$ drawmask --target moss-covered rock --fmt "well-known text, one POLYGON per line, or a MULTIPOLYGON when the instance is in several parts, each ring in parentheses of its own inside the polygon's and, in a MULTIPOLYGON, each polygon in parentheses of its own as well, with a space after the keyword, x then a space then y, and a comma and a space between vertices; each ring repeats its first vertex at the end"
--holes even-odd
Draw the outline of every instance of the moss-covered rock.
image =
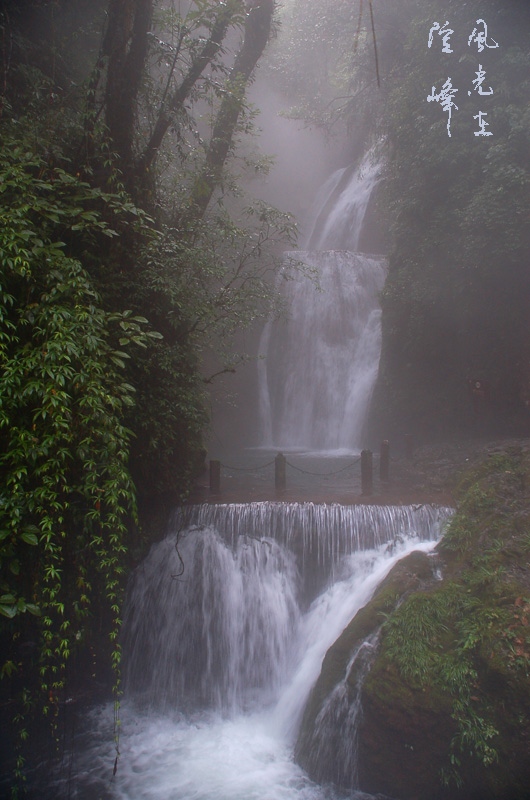
POLYGON ((326 700, 340 681, 346 681, 346 688, 353 700, 358 678, 356 671, 357 662, 350 666, 352 654, 371 636, 378 632, 385 619, 407 595, 416 590, 434 584, 435 580, 433 570, 434 566, 432 558, 421 552, 414 552, 396 564, 378 588, 371 602, 359 611, 327 653, 324 660, 320 676, 311 694, 305 710, 295 754, 296 759, 311 775, 319 780, 334 780, 342 771, 333 763, 316 763, 315 752, 322 750, 315 724, 326 700))
MULTIPOLYGON (((321 675, 307 705, 296 751, 297 758, 312 775, 337 781, 348 787, 358 785, 365 791, 381 792, 403 800, 480 800, 527 800, 530 796, 530 501, 530 456, 524 451, 512 450, 491 456, 461 478, 458 491, 458 511, 437 551, 443 566, 443 581, 432 579, 429 558, 416 553, 396 565, 368 605, 359 612, 325 656, 321 675), (348 774, 331 763, 324 766, 313 764, 319 715, 330 693, 343 681, 353 652, 366 637, 380 627, 379 643, 370 669, 362 685, 361 700, 362 712, 353 731, 343 725, 339 735, 351 737, 346 746, 356 747, 358 768, 348 774)), ((357 675, 351 675, 345 682, 353 705, 357 675)), ((336 752, 346 753, 343 739, 336 752)))

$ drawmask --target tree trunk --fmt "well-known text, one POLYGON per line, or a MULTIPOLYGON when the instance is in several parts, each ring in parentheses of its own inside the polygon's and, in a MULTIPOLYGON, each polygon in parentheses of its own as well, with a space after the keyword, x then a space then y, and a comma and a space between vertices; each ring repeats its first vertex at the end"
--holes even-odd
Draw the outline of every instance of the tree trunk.
POLYGON ((120 158, 124 175, 126 175, 131 164, 138 93, 144 71, 148 47, 148 34, 151 27, 153 0, 110 0, 108 12, 108 26, 103 45, 103 54, 108 59, 105 93, 105 108, 106 120, 114 150, 120 158))
POLYGON ((218 112, 211 139, 206 155, 205 165, 195 182, 191 192, 188 211, 184 214, 184 218, 201 218, 204 214, 215 190, 221 183, 223 168, 233 143, 233 138, 239 117, 244 105, 245 92, 257 63, 269 39, 275 4, 273 0, 254 0, 246 18, 244 41, 234 63, 226 88, 226 93, 218 112))
POLYGON ((138 161, 137 168, 138 178, 142 179, 156 157, 159 148, 175 116, 183 106, 200 76, 215 57, 220 49, 229 27, 243 11, 243 5, 242 0, 233 0, 222 5, 212 26, 209 37, 204 46, 192 62, 187 73, 180 84, 173 92, 167 102, 163 104, 149 140, 144 151, 138 161))

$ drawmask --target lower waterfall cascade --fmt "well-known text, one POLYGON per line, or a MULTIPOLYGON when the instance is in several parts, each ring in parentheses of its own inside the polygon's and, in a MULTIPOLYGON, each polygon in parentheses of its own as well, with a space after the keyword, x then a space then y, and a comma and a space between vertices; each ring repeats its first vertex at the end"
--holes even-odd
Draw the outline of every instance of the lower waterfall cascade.
MULTIPOLYGON (((347 796, 336 787, 314 783, 293 760, 293 748, 306 700, 319 674, 325 653, 396 562, 414 550, 431 552, 453 510, 424 505, 391 507, 266 503, 192 506, 175 515, 168 537, 154 546, 131 578, 125 608, 122 639, 124 687, 119 746, 121 755, 113 778, 113 706, 96 707, 87 717, 69 766, 56 775, 49 797, 192 800, 334 800, 347 796)), ((369 797, 360 791, 349 791, 347 798, 369 797)), ((354 737, 355 718, 345 720, 354 737)), ((363 648, 367 653, 374 643, 368 641, 363 648)))

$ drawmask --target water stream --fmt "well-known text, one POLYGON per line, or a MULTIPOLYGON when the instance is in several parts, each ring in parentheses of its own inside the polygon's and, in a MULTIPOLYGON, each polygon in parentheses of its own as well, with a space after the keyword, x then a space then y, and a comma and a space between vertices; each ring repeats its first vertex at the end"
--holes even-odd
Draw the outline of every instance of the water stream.
POLYGON ((371 194, 380 179, 382 164, 374 149, 369 149, 357 167, 351 166, 338 170, 331 175, 317 195, 312 212, 312 222, 307 241, 307 250, 324 251, 334 248, 356 252, 358 250, 361 232, 371 194))
POLYGON ((451 510, 425 506, 391 508, 264 503, 235 506, 196 506, 187 518, 177 514, 169 537, 153 547, 131 579, 125 613, 123 638, 125 697, 121 712, 120 762, 113 778, 112 707, 95 708, 85 722, 85 732, 79 736, 70 764, 52 786, 55 797, 185 800, 331 800, 363 797, 359 792, 341 793, 338 789, 313 783, 293 760, 293 747, 304 705, 319 673, 324 654, 396 561, 414 549, 431 550, 451 510), (328 579, 304 582, 304 577, 322 570, 328 579))
POLYGON ((355 452, 360 448, 364 424, 377 374, 381 349, 381 328, 378 295, 383 286, 386 273, 385 257, 357 253, 363 223, 371 194, 379 179, 381 164, 370 150, 357 168, 348 167, 333 174, 323 187, 315 201, 312 227, 304 250, 285 253, 287 259, 302 262, 312 268, 317 278, 318 288, 308 278, 281 282, 289 311, 286 319, 266 322, 260 342, 258 368, 261 446, 283 450, 301 450, 335 452, 355 452))

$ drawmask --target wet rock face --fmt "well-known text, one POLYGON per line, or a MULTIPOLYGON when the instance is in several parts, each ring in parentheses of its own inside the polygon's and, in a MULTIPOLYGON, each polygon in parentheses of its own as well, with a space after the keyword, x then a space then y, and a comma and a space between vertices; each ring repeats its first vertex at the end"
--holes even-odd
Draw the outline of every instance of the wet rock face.
MULTIPOLYGON (((364 711, 363 688, 365 677, 377 653, 379 631, 385 615, 389 613, 411 592, 435 583, 436 559, 421 552, 414 552, 397 564, 382 583, 371 602, 357 614, 325 656, 320 676, 309 699, 304 715, 294 757, 308 772, 313 779, 323 782, 331 781, 346 788, 365 788, 358 772, 358 721, 364 711)), ((392 796, 391 787, 374 787, 376 791, 383 791, 392 796)), ((359 745, 364 750, 364 743, 359 745)))
POLYGON ((316 780, 329 780, 348 788, 408 800, 530 800, 530 455, 525 449, 492 454, 462 477, 459 489, 459 509, 437 551, 443 570, 443 579, 436 579, 433 558, 417 552, 397 564, 369 603, 354 618, 326 655, 320 676, 306 707, 295 756, 316 780), (377 637, 368 671, 353 655, 371 637, 377 637), (332 696, 337 694, 341 693, 335 727, 322 724, 332 696), (346 724, 354 716, 356 725, 346 724))
POLYGON ((403 682, 397 670, 377 663, 364 686, 362 695, 363 713, 359 731, 359 783, 367 792, 385 791, 397 798, 409 800, 421 800, 442 797, 439 776, 439 766, 449 749, 455 728, 448 699, 433 689, 417 690, 403 682))

